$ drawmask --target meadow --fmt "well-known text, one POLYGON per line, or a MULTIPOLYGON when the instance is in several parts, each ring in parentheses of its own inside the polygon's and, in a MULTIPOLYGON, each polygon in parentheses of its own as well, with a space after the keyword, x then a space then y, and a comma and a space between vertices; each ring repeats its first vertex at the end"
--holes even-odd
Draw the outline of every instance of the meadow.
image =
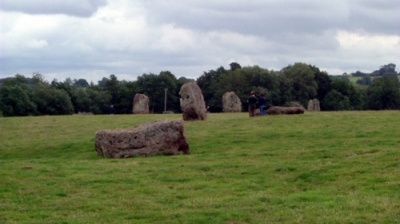
POLYGON ((17 223, 183 223, 224 223, 228 224, 263 223, 400 223, 400 111, 346 111, 342 112, 307 112, 301 115, 284 115, 249 118, 246 113, 211 113, 205 121, 185 122, 185 134, 190 147, 191 155, 138 157, 123 159, 102 158, 96 154, 94 146, 95 131, 107 129, 129 128, 144 122, 162 119, 180 119, 182 114, 64 116, 16 117, 0 117, 0 224, 17 223))
MULTIPOLYGON (((362 79, 362 77, 356 76, 347 76, 348 80, 349 79, 351 83, 356 84, 357 84, 357 81, 362 79)), ((372 80, 378 77, 379 76, 372 76, 372 78, 371 76, 372 80)), ((397 76, 400 81, 400 75, 397 76)))

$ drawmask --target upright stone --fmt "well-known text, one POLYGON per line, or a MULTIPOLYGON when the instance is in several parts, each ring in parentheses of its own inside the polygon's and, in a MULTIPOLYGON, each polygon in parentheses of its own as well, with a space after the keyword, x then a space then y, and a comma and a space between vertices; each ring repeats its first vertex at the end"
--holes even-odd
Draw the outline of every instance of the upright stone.
POLYGON ((205 120, 207 117, 207 112, 203 96, 200 88, 197 84, 196 82, 189 82, 184 84, 181 88, 179 93, 180 95, 180 104, 183 115, 183 120, 187 121, 190 120, 205 120))
POLYGON ((309 111, 313 111, 314 105, 313 99, 312 101, 311 98, 308 102, 307 110, 309 111))
POLYGON ((148 114, 149 112, 149 100, 148 96, 147 96, 143 94, 137 94, 139 93, 135 94, 133 102, 133 106, 132 113, 135 114, 148 114))
POLYGON ((97 132, 95 136, 95 147, 97 154, 105 157, 122 158, 145 155, 162 154, 169 155, 182 154, 186 154, 190 153, 188 144, 184 135, 184 129, 183 120, 162 120, 160 121, 155 121, 142 124, 131 129, 103 130, 97 132))
POLYGON ((312 100, 310 99, 308 103, 307 110, 310 111, 320 111, 320 103, 318 99, 314 99, 312 100))
POLYGON ((317 99, 313 99, 314 111, 320 111, 320 101, 317 99))
POLYGON ((242 110, 242 106, 240 98, 234 93, 236 92, 230 91, 232 92, 227 92, 223 95, 222 99, 223 105, 223 112, 241 112, 242 110))

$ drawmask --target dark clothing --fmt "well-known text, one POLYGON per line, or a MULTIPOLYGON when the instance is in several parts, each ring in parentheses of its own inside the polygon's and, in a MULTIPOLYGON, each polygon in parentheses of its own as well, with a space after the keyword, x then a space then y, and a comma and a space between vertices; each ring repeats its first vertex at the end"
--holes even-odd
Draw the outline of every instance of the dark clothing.
POLYGON ((251 104, 256 105, 256 104, 258 100, 256 96, 253 95, 248 98, 248 103, 251 104))
POLYGON ((259 104, 260 106, 263 105, 265 106, 266 104, 266 98, 263 96, 262 95, 259 99, 259 104))
POLYGON ((260 111, 260 115, 263 116, 265 115, 266 102, 266 98, 263 96, 262 95, 259 99, 260 111))
POLYGON ((249 112, 249 116, 252 117, 255 115, 255 111, 257 102, 258 100, 256 96, 252 95, 248 98, 249 112))
POLYGON ((115 112, 116 112, 114 107, 112 106, 110 106, 109 111, 110 114, 115 114, 115 112))

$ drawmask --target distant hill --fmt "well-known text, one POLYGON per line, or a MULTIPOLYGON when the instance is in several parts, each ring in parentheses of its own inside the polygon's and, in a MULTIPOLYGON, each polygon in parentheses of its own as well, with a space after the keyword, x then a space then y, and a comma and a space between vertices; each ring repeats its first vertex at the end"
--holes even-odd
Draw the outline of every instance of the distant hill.
POLYGON ((396 65, 392 63, 389 63, 389 64, 381 66, 380 69, 373 71, 375 72, 369 73, 364 73, 360 71, 357 71, 353 73, 351 73, 351 76, 360 77, 371 76, 375 76, 392 75, 400 75, 400 74, 396 72, 396 65))
POLYGON ((8 79, 10 78, 8 77, 6 78, 0 78, 0 85, 1 85, 8 79))

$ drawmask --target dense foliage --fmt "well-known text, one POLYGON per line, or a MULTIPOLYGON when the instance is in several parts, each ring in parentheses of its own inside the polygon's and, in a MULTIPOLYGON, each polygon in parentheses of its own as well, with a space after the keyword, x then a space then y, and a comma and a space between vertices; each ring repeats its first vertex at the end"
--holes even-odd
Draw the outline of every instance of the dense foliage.
POLYGON ((400 109, 400 83, 393 63, 382 67, 379 73, 375 72, 373 76, 364 76, 355 83, 351 82, 347 76, 331 76, 317 67, 303 63, 297 63, 288 66, 279 71, 270 70, 256 66, 241 67, 239 63, 233 62, 228 70, 221 66, 215 70, 204 72, 197 80, 193 80, 182 77, 178 79, 170 71, 163 71, 158 74, 144 74, 138 77, 136 81, 130 81, 120 80, 113 74, 100 80, 97 84, 89 83, 84 79, 72 80, 68 78, 62 82, 55 80, 48 84, 41 74, 34 74, 31 79, 19 74, 13 77, 0 80, 0 116, 53 115, 80 113, 108 114, 112 104, 117 114, 131 114, 133 98, 136 93, 146 94, 150 99, 150 112, 155 113, 161 113, 165 110, 180 112, 179 91, 184 82, 196 81, 201 88, 206 102, 212 112, 222 112, 222 96, 225 92, 234 91, 242 101, 244 111, 247 107, 246 102, 249 93, 253 90, 259 93, 264 93, 268 101, 268 105, 286 105, 293 101, 299 102, 306 107, 309 100, 315 98, 320 100, 321 110, 361 110, 370 109, 374 110, 393 109, 400 109))

